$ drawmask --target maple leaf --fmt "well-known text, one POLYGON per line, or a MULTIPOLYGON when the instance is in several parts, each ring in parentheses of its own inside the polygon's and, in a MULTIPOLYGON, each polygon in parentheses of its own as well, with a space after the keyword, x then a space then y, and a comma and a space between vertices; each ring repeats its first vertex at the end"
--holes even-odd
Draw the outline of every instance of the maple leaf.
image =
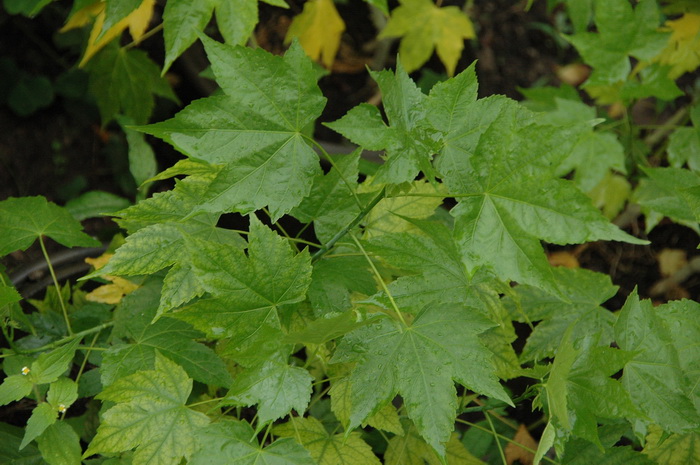
POLYGON ((686 13, 680 18, 673 20, 667 20, 665 26, 672 31, 668 41, 668 45, 653 59, 662 64, 671 66, 668 75, 671 79, 676 79, 686 72, 690 72, 696 69, 700 66, 700 38, 698 34, 700 33, 700 14, 690 13, 686 13))
POLYGON ((99 245, 97 241, 83 232, 80 223, 66 210, 40 196, 35 197, 9 198, 0 202, 0 229, 3 239, 0 243, 0 256, 6 255, 16 250, 26 250, 38 237, 47 236, 67 247, 81 246, 86 247, 93 247, 99 245))
POLYGON ((345 24, 338 13, 332 0, 310 0, 305 3, 303 11, 293 19, 284 41, 288 44, 293 38, 297 38, 307 54, 314 60, 320 60, 329 69, 332 65, 340 44, 341 35, 345 29, 345 24))
POLYGON ((693 127, 679 127, 669 136, 668 155, 669 162, 673 168, 680 168, 687 163, 688 167, 692 170, 697 172, 700 171, 700 106, 695 105, 691 108, 690 113, 691 121, 693 127))
MULTIPOLYGON (((435 452, 423 439, 417 431, 415 426, 411 424, 404 435, 399 436, 395 436, 389 440, 385 454, 385 465, 426 465, 440 465, 444 463, 435 453, 435 452)), ((483 465, 484 462, 470 454, 460 441, 457 433, 453 433, 450 438, 445 447, 446 451, 446 461, 447 465, 483 465)))
POLYGON ((616 83, 626 79, 631 70, 630 56, 642 60, 652 60, 666 45, 669 34, 658 31, 659 21, 658 4, 653 0, 641 0, 634 9, 627 0, 595 0, 595 22, 599 32, 578 32, 574 35, 564 37, 574 45, 586 63, 594 67, 593 72, 585 85, 590 86, 616 83))
POLYGON ((228 46, 205 38, 205 47, 218 81, 226 95, 215 96, 195 101, 170 120, 139 128, 143 131, 165 140, 187 156, 221 166, 201 196, 195 210, 212 212, 235 211, 246 213, 269 205, 274 221, 298 205, 309 193, 314 178, 320 171, 318 157, 306 142, 303 133, 306 127, 320 115, 326 101, 316 83, 317 74, 300 46, 295 42, 283 57, 274 56, 262 50, 228 46))
POLYGON ((446 68, 449 76, 453 75, 462 51, 464 39, 469 39, 475 37, 473 26, 470 20, 457 6, 439 7, 429 0, 400 0, 400 6, 393 10, 390 18, 385 28, 379 34, 378 38, 394 37, 402 37, 399 49, 399 57, 407 72, 413 72, 422 66, 430 57, 435 49, 446 68))
POLYGON ((116 381, 97 395, 98 399, 114 402, 116 404, 105 413, 96 435, 90 443, 83 458, 100 453, 118 453, 136 448, 133 457, 133 465, 175 465, 181 462, 183 456, 188 458, 195 450, 196 446, 194 438, 195 433, 209 423, 209 419, 203 414, 189 409, 185 405, 192 389, 192 381, 181 367, 157 353, 154 370, 140 371, 116 381))
POLYGON ((477 85, 474 67, 470 68, 451 80, 438 84, 432 89, 428 103, 428 117, 434 127, 445 133, 437 165, 449 190, 460 202, 450 213, 455 217, 455 235, 464 261, 470 269, 485 265, 490 266, 501 279, 509 279, 538 286, 558 294, 551 270, 538 239, 558 244, 575 243, 601 239, 624 241, 632 243, 647 243, 625 233, 610 223, 591 203, 590 199, 569 181, 555 178, 555 171, 570 153, 571 145, 585 125, 575 125, 567 127, 538 124, 538 116, 511 100, 499 96, 476 100, 477 85))
POLYGON ((199 451, 194 454, 188 463, 194 465, 317 465, 317 462, 312 459, 308 451, 293 439, 285 438, 277 440, 265 447, 257 442, 255 432, 249 424, 243 421, 232 420, 228 417, 223 420, 209 425, 197 432, 197 439, 200 445, 199 451))
POLYGON ((381 90, 384 108, 390 125, 385 124, 378 108, 368 104, 361 104, 353 108, 341 119, 325 125, 366 149, 386 151, 386 161, 379 168, 374 179, 375 183, 391 183, 396 184, 413 181, 421 169, 426 174, 432 176, 434 172, 430 163, 431 158, 437 147, 434 137, 436 132, 425 123, 425 96, 417 87, 399 63, 395 73, 390 71, 370 72, 381 90))
POLYGON ((276 426, 273 430, 278 436, 294 438, 308 450, 311 456, 318 465, 381 465, 380 461, 374 454, 371 447, 361 439, 360 434, 355 432, 346 435, 340 434, 329 434, 321 422, 312 417, 305 418, 297 417, 291 417, 289 422, 276 426))
POLYGON ((646 443, 642 452, 657 464, 676 465, 681 465, 695 463, 700 463, 700 433, 694 432, 683 434, 673 434, 669 436, 665 435, 663 429, 653 424, 649 429, 649 434, 645 437, 646 443))
POLYGON ((490 353, 479 340, 477 334, 493 326, 476 311, 457 304, 442 303, 427 306, 418 313, 410 326, 398 322, 385 315, 376 316, 372 323, 347 334, 342 340, 331 362, 358 362, 350 376, 352 410, 349 421, 349 428, 355 428, 399 394, 402 396, 409 416, 425 439, 440 455, 444 455, 444 443, 448 441, 454 426, 457 402, 454 380, 475 391, 509 402, 509 398, 495 377, 490 353))
POLYGON ((642 211, 647 215, 647 222, 646 227, 648 233, 665 215, 679 223, 685 224, 692 228, 697 228, 700 221, 700 174, 691 170, 676 168, 641 168, 647 177, 642 179, 633 193, 633 198, 642 207, 642 211))

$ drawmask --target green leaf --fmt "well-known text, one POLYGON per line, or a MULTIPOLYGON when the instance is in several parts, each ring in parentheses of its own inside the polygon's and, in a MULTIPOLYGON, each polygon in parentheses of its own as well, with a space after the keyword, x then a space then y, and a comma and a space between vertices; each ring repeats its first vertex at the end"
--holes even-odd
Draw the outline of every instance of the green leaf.
POLYGON ((136 448, 133 458, 133 465, 178 465, 183 457, 188 458, 196 450, 195 433, 208 424, 209 420, 204 414, 191 410, 184 405, 192 389, 192 380, 188 378, 184 370, 161 355, 156 355, 155 370, 141 371, 116 381, 97 396, 98 399, 115 402, 114 406, 104 413, 102 422, 84 455, 86 457, 101 453, 119 453, 136 448))
POLYGON ((26 250, 38 237, 47 236, 67 247, 84 246, 82 247, 98 246, 99 242, 82 232, 82 228, 79 222, 74 219, 68 211, 62 208, 40 196, 32 197, 10 198, 0 202, 0 233, 3 239, 0 245, 0 257, 17 250, 26 250))
POLYGON ((215 338, 232 337, 231 348, 237 353, 233 358, 251 356, 259 361, 265 361, 267 350, 276 351, 281 338, 280 308, 284 305, 295 303, 304 300, 311 276, 310 256, 307 249, 295 255, 287 241, 262 224, 255 216, 251 214, 247 256, 242 250, 189 237, 186 246, 191 249, 195 273, 205 289, 213 298, 200 300, 184 308, 173 316, 190 323, 196 328, 215 338))
POLYGON ((602 447, 598 434, 597 419, 632 419, 639 418, 640 414, 620 381, 611 378, 635 355, 631 353, 609 347, 610 339, 595 335, 587 335, 575 338, 573 334, 573 327, 569 327, 561 340, 548 380, 544 385, 552 423, 566 435, 572 434, 602 447))
POLYGON ((104 126, 118 114, 126 115, 139 124, 145 124, 150 117, 154 106, 154 94, 176 101, 176 96, 165 80, 161 76, 157 65, 142 50, 122 48, 114 41, 103 49, 90 60, 86 66, 89 73, 89 88, 98 106, 104 126))
MULTIPOLYGON (((351 397, 351 385, 348 378, 343 378, 333 382, 329 394, 331 397, 331 410, 346 430, 349 423, 352 410, 351 397)), ((393 433, 400 436, 404 436, 404 431, 396 408, 392 403, 388 403, 370 417, 362 425, 364 428, 367 424, 374 428, 393 433)))
POLYGON ((474 310, 457 304, 441 303, 425 307, 415 318, 409 327, 385 316, 377 316, 370 325, 354 330, 343 338, 331 362, 358 362, 349 378, 352 385, 350 428, 356 427, 400 393, 403 398, 409 417, 413 420, 422 436, 442 456, 445 452, 444 444, 448 441, 454 426, 457 403, 454 381, 480 393, 509 402, 509 398, 495 377, 491 354, 478 339, 477 334, 493 326, 474 310))
POLYGON ((199 331, 193 330, 189 324, 172 318, 163 317, 154 322, 159 302, 159 294, 146 287, 141 287, 124 298, 123 302, 115 313, 115 320, 124 322, 123 327, 124 336, 128 337, 134 342, 114 345, 104 352, 102 364, 100 369, 102 384, 109 385, 123 377, 139 371, 152 369, 158 352, 178 364, 194 379, 208 385, 228 387, 232 381, 224 363, 210 348, 194 341, 204 336, 199 331))
POLYGON ((305 418, 297 417, 291 417, 289 422, 275 427, 273 431, 278 435, 284 437, 293 437, 307 449, 317 465, 381 465, 380 461, 374 454, 370 446, 362 440, 359 433, 351 433, 347 435, 339 434, 329 434, 321 422, 312 417, 305 418))
POLYGON ((14 287, 7 285, 3 282, 4 283, 0 283, 0 308, 13 303, 18 302, 23 299, 21 295, 20 295, 14 287))
POLYGON ((112 0, 106 2, 104 21, 102 27, 102 32, 100 36, 126 17, 138 7, 142 4, 142 0, 112 0))
POLYGON ((352 307, 352 291, 367 295, 375 294, 377 285, 368 267, 365 257, 325 255, 323 259, 314 264, 308 292, 308 298, 316 315, 320 316, 328 314, 344 312, 352 307), (351 269, 352 273, 347 272, 351 269))
POLYGON ((35 407, 27 423, 24 437, 19 447, 23 448, 41 434, 51 425, 55 422, 58 416, 58 411, 48 403, 42 402, 35 407))
POLYGON ((570 302, 565 303, 556 297, 532 286, 522 285, 515 288, 518 301, 510 303, 509 310, 513 319, 522 323, 532 323, 540 321, 529 336, 523 349, 521 357, 524 362, 540 360, 553 356, 568 328, 573 327, 573 337, 577 338, 589 334, 600 334, 603 339, 613 339, 614 314, 600 306, 616 294, 618 287, 613 285, 609 276, 583 269, 570 269, 559 267, 552 270, 559 287, 570 302))
POLYGON ((28 376, 31 381, 36 384, 42 384, 54 382, 63 374, 64 374, 71 364, 77 348, 81 340, 80 338, 76 338, 60 347, 49 352, 43 353, 32 364, 28 376))
POLYGON ((401 37, 399 49, 400 60, 408 73, 412 72, 418 69, 429 60, 435 50, 447 70, 448 75, 452 76, 464 46, 464 39, 475 38, 474 28, 470 20, 458 6, 439 7, 429 0, 400 0, 400 6, 393 10, 386 26, 377 38, 401 37))
POLYGON ((80 463, 82 452, 80 444, 80 439, 73 428, 65 422, 59 421, 48 427, 37 439, 38 447, 44 459, 50 465, 75 465, 80 463))
POLYGON ((379 169, 374 180, 377 183, 399 183, 413 181, 421 170, 427 175, 431 176, 435 173, 430 164, 431 159, 437 147, 434 132, 425 122, 425 96, 410 78, 399 62, 395 73, 390 71, 371 72, 372 77, 378 84, 382 94, 383 105, 389 122, 388 126, 384 123, 378 108, 366 104, 362 104, 352 109, 340 120, 325 125, 366 149, 386 151, 386 161, 379 169))
POLYGON ((644 173, 649 177, 641 180, 634 194, 634 198, 640 205, 644 214, 657 213, 667 216, 677 222, 688 222, 697 228, 697 224, 700 220, 700 174, 689 170, 676 168, 643 168, 644 173))
POLYGON ((698 358, 696 354, 687 354, 688 358, 682 366, 678 350, 673 341, 680 337, 679 345, 687 349, 688 341, 698 334, 697 325, 685 326, 683 319, 694 321, 695 315, 681 315, 686 312, 696 314, 698 309, 688 305, 675 309, 675 315, 661 316, 670 310, 665 306, 654 308, 649 300, 640 301, 635 290, 628 298, 620 313, 615 329, 616 341, 620 348, 635 354, 625 365, 621 381, 630 395, 633 401, 643 412, 666 431, 678 433, 690 432, 695 429, 700 422, 700 414, 687 394, 692 390, 683 366, 697 366, 698 358))
POLYGON ((654 464, 665 465, 682 465, 696 463, 700 463, 700 435, 697 431, 685 434, 673 434, 664 438, 663 429, 657 426, 652 426, 649 433, 646 438, 646 444, 642 452, 652 460, 654 464))
POLYGON ((163 69, 163 74, 168 70, 174 61, 178 57, 193 44, 210 20, 214 9, 222 0, 172 0, 167 3, 163 12, 163 23, 165 47, 165 59, 163 69))
POLYGON ((189 462, 192 465, 317 465, 307 450, 294 440, 285 438, 277 440, 266 447, 262 447, 255 438, 255 432, 247 422, 226 419, 210 425, 197 432, 197 439, 201 446, 200 450, 194 454, 189 462))
POLYGON ((357 315, 352 311, 347 311, 342 313, 328 313, 317 319, 312 321, 302 329, 289 334, 285 338, 285 342, 293 343, 316 344, 321 344, 340 337, 349 332, 365 324, 359 321, 357 315))
POLYGON ((666 45, 669 34, 659 31, 660 20, 657 2, 650 0, 641 0, 634 9, 627 0, 595 0, 595 20, 597 32, 578 31, 575 35, 566 37, 576 48, 586 63, 595 68, 586 85, 613 84, 626 79, 631 70, 630 56, 640 60, 649 60, 658 54, 666 45))
POLYGON ((26 375, 20 374, 15 374, 5 378, 0 386, 0 405, 5 405, 11 403, 9 402, 17 401, 27 396, 31 393, 33 386, 33 382, 26 375))
MULTIPOLYGON (((435 452, 421 437, 415 427, 411 425, 403 436, 396 436, 390 439, 384 457, 385 461, 385 465, 423 465, 427 462, 428 465, 440 465, 444 463, 440 459, 435 452)), ((483 462, 469 453, 459 440, 458 435, 454 432, 446 445, 446 463, 449 465, 483 465, 483 462)))
POLYGON ((316 74, 311 62, 296 43, 280 58, 262 50, 231 46, 205 40, 205 47, 218 81, 226 95, 197 100, 170 120, 141 128, 145 132, 165 140, 187 156, 223 166, 203 193, 195 210, 212 212, 235 211, 246 213, 269 205, 274 221, 296 206, 309 194, 314 177, 320 172, 317 155, 307 144, 302 131, 321 114, 325 102, 316 82, 316 74))
POLYGON ((262 364, 246 369, 236 377, 232 386, 221 404, 228 405, 240 405, 251 406, 258 403, 257 413, 259 424, 265 424, 287 415, 292 408, 301 416, 306 409, 309 402, 312 390, 311 384, 313 379, 307 370, 299 367, 291 366, 284 361, 276 360, 270 360, 262 364))
POLYGON ((219 31, 227 43, 231 45, 245 45, 247 41, 251 36, 258 21, 258 0, 233 0, 231 1, 223 1, 218 4, 216 8, 216 20, 219 31))
POLYGON ((135 120, 118 115, 117 120, 124 131, 128 145, 129 170, 141 192, 144 197, 147 192, 142 189, 142 185, 156 174, 157 170, 157 165, 154 152, 150 145, 146 142, 144 134, 131 129, 130 125, 135 124, 135 120))
POLYGON ((63 377, 50 384, 47 396, 47 403, 58 412, 62 413, 72 405, 78 397, 78 385, 73 380, 63 377))
POLYGON ((65 207, 76 220, 81 221, 88 218, 99 217, 103 215, 108 215, 125 208, 132 203, 128 200, 111 193, 97 190, 93 190, 85 193, 67 202, 65 207))
POLYGON ((565 465, 588 465, 592 464, 601 465, 660 465, 664 462, 653 462, 642 453, 636 450, 631 446, 617 446, 613 447, 620 439, 620 433, 612 434, 616 429, 620 431, 620 425, 611 425, 600 428, 601 442, 603 443, 604 451, 599 447, 584 440, 576 439, 567 442, 563 459, 561 463, 565 465))
MULTIPOLYGON (((9 465, 45 465, 46 462, 42 459, 42 455, 38 449, 31 444, 20 450, 19 446, 24 433, 23 429, 4 423, 0 423, 0 437, 3 439, 0 442, 0 462, 9 465)), ((49 465, 56 465, 53 462, 49 465)), ((74 462, 73 465, 78 462, 74 462)))

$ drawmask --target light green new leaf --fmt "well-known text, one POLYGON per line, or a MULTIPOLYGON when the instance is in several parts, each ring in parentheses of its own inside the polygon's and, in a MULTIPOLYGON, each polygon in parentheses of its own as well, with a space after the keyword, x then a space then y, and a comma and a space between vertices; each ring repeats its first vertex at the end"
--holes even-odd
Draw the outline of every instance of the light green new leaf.
POLYGON ((303 132, 320 114, 326 102, 316 82, 317 75, 310 61, 298 44, 294 43, 283 57, 274 56, 263 50, 229 46, 206 39, 204 43, 216 77, 226 95, 197 100, 169 120, 139 129, 165 140, 189 157, 223 165, 202 195, 195 210, 212 212, 235 211, 246 213, 269 205, 274 221, 288 212, 309 194, 313 179, 320 171, 317 155, 304 139, 303 132))
POLYGON ((82 232, 82 228, 79 222, 74 219, 68 211, 62 208, 40 196, 34 197, 9 198, 0 202, 0 235, 2 239, 0 243, 0 257, 17 250, 26 250, 38 237, 47 236, 67 247, 81 246, 85 247, 98 246, 99 242, 82 232))
POLYGON ((612 339, 615 317, 611 312, 601 307, 603 303, 615 295, 618 287, 613 285, 609 276, 583 269, 570 269, 559 267, 552 270, 559 287, 570 302, 566 303, 554 296, 534 287, 526 285, 516 286, 515 291, 518 297, 518 302, 509 302, 510 315, 515 320, 523 323, 540 321, 529 336, 521 355, 523 361, 534 361, 553 356, 568 328, 573 325, 573 337, 577 338, 589 334, 600 334, 605 339, 612 339))
POLYGON ((633 401, 643 412, 666 431, 678 433, 694 431, 700 423, 700 415, 693 402, 688 396, 697 380, 697 373, 693 374, 695 380, 692 385, 684 369, 698 366, 698 356, 694 353, 685 354, 682 366, 679 351, 673 342, 678 339, 684 351, 688 350, 688 341, 699 333, 696 325, 687 326, 685 320, 695 321, 698 313, 697 306, 683 305, 677 308, 663 306, 654 308, 649 300, 640 301, 635 290, 628 298, 620 313, 615 329, 616 341, 620 348, 636 355, 625 365, 621 380, 633 401))
POLYGON ((191 250, 195 273, 205 289, 214 297, 200 300, 172 315, 187 322, 214 338, 232 337, 230 348, 238 354, 233 358, 250 356, 254 359, 265 360, 267 353, 276 351, 282 337, 279 310, 281 306, 303 301, 311 278, 310 256, 307 250, 295 255, 287 241, 265 226, 253 214, 251 221, 247 256, 242 250, 192 238, 185 243, 191 250))
POLYGON ((313 378, 306 369, 291 366, 284 361, 276 360, 269 360, 263 364, 246 369, 238 375, 222 403, 224 405, 240 405, 251 406, 258 403, 258 420, 261 425, 287 415, 293 408, 301 416, 306 409, 311 395, 313 378))
POLYGON ((375 183, 399 183, 413 181, 421 170, 427 175, 433 177, 434 171, 429 163, 436 150, 435 132, 425 122, 425 96, 417 87, 399 63, 395 73, 390 71, 370 72, 381 90, 383 105, 390 125, 384 124, 379 108, 366 104, 362 104, 352 109, 341 119, 326 125, 358 145, 371 150, 385 150, 387 158, 376 174, 375 183))
POLYGON ((640 413, 619 381, 610 377, 617 373, 634 354, 609 347, 610 339, 604 339, 599 336, 586 335, 578 338, 573 337, 573 327, 570 327, 562 338, 548 379, 544 386, 552 421, 567 437, 570 433, 600 446, 597 423, 597 418, 614 419, 629 419, 640 418, 640 413))
POLYGON ((658 465, 684 465, 696 463, 700 463, 700 433, 694 432, 683 434, 673 434, 664 438, 663 429, 655 425, 651 425, 649 433, 646 438, 646 443, 642 452, 658 465))
POLYGON ((82 452, 80 444, 80 439, 73 428, 67 422, 59 421, 48 427, 36 440, 41 454, 46 462, 50 465, 76 465, 81 463, 81 458, 82 452))
POLYGON ((318 465, 311 457, 306 449, 292 439, 279 439, 266 447, 262 447, 255 438, 255 430, 246 422, 227 419, 210 425, 197 432, 197 438, 200 448, 198 452, 194 454, 189 462, 190 465, 318 465))
POLYGON ((398 394, 402 396, 409 416, 428 443, 442 456, 445 451, 444 445, 453 431, 457 404, 454 380, 477 392, 509 402, 509 398, 497 380, 491 354, 478 339, 478 334, 493 326, 475 310, 451 303, 441 303, 428 306, 418 313, 409 327, 386 316, 377 316, 373 323, 349 333, 342 340, 331 362, 357 362, 349 378, 352 385, 350 428, 358 426, 398 394))
POLYGON ((595 20, 597 32, 578 31, 575 35, 566 37, 576 48, 586 63, 593 67, 594 71, 588 81, 589 85, 611 84, 625 80, 631 70, 630 56, 640 60, 650 60, 663 50, 667 43, 668 34, 659 31, 660 17, 658 6, 654 0, 641 0, 634 9, 627 0, 595 0, 595 20))
POLYGON ((141 50, 122 48, 115 41, 104 48, 89 61, 85 68, 89 71, 89 88, 92 95, 96 100, 104 126, 118 114, 126 115, 139 124, 147 123, 154 107, 154 94, 178 102, 177 98, 165 79, 160 76, 158 66, 141 50))
MULTIPOLYGON (((656 213, 667 216, 675 221, 685 223, 692 227, 697 228, 697 224, 700 220, 700 174, 686 169, 674 168, 641 168, 648 177, 641 180, 633 195, 634 199, 638 202, 646 214, 656 213)), ((648 222, 647 231, 651 230, 658 222, 648 222)))
POLYGON ((361 439, 360 434, 355 432, 348 435, 338 434, 329 434, 321 422, 312 417, 305 418, 297 417, 291 417, 289 422, 278 426, 273 429, 274 433, 283 437, 291 437, 304 446, 318 465, 381 465, 380 461, 374 454, 371 447, 361 439))
POLYGON ((136 448, 133 458, 133 465, 176 465, 180 463, 183 456, 187 458, 196 450, 195 433, 208 424, 209 420, 204 414, 191 410, 184 405, 192 389, 192 382, 181 367, 158 354, 155 361, 155 370, 141 371, 116 381, 97 396, 98 399, 115 402, 114 406, 104 413, 102 422, 84 455, 86 457, 101 453, 120 453, 136 448))
POLYGON ((102 385, 111 385, 115 380, 139 371, 152 369, 157 353, 161 354, 182 366, 190 377, 207 385, 228 387, 232 380, 223 361, 208 347, 195 341, 204 335, 184 322, 172 318, 164 317, 152 323, 158 307, 159 297, 159 286, 144 286, 125 297, 115 313, 115 331, 120 333, 113 333, 113 337, 129 337, 130 343, 112 345, 103 354, 102 365, 100 369, 102 385))
POLYGON ((453 75, 464 46, 464 39, 475 38, 473 25, 467 16, 456 6, 439 7, 429 0, 400 0, 400 6, 394 9, 386 26, 377 38, 396 37, 401 37, 399 52, 400 59, 407 72, 412 72, 418 69, 429 60, 435 49, 449 76, 453 75))
POLYGON ((51 425, 57 420, 58 412, 53 406, 46 402, 42 402, 35 407, 27 423, 24 437, 20 446, 20 450, 41 434, 51 425))

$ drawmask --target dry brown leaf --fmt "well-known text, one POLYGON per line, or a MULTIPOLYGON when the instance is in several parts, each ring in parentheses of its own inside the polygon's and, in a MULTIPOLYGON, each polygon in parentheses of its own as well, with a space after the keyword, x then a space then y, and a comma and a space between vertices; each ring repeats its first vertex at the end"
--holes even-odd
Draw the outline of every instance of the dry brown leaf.
POLYGON ((533 439, 525 425, 521 424, 518 429, 513 439, 513 442, 509 442, 505 449, 506 464, 511 465, 517 460, 523 465, 532 465, 534 460, 534 453, 530 451, 535 451, 539 444, 533 439), (519 445, 526 446, 529 450, 523 448, 519 445))

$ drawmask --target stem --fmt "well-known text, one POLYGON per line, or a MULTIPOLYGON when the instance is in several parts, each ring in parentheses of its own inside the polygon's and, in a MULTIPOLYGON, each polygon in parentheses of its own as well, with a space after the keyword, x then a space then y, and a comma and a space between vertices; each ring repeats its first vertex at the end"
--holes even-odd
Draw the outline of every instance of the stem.
POLYGON ((68 316, 66 307, 64 301, 63 302, 62 290, 59 284, 54 270, 44 243, 43 236, 39 235, 39 240, 43 255, 46 261, 55 287, 57 291, 58 297, 61 307, 69 335, 73 336, 73 333, 68 316))
MULTIPOLYGON (((486 432, 491 433, 496 437, 504 440, 517 446, 530 453, 535 454, 537 451, 512 439, 498 433, 491 431, 491 430, 474 423, 464 420, 457 418, 456 421, 471 427, 473 427, 486 432)), ((543 459, 555 465, 561 465, 560 463, 544 455, 543 459)))
POLYGON ((160 23, 142 35, 138 40, 134 40, 128 44, 121 48, 126 50, 130 49, 134 47, 152 36, 158 32, 163 29, 163 23, 160 23))
MULTIPOLYGON (((504 465, 508 465, 503 448, 499 440, 497 439, 496 438, 496 443, 499 450, 499 453, 501 457, 501 459, 504 465)), ((497 435, 493 422, 490 415, 488 411, 484 412, 485 417, 489 424, 491 431, 494 435, 497 435)))
POLYGON ((25 350, 18 350, 17 353, 22 354, 28 354, 40 352, 60 346, 72 340, 77 338, 81 338, 87 335, 93 334, 109 327, 113 326, 114 322, 109 322, 71 335, 38 348, 31 349, 25 350))
POLYGON ((370 202, 366 207, 362 209, 354 219, 318 250, 312 256, 312 263, 317 261, 327 253, 335 244, 339 240, 347 234, 353 228, 360 223, 365 216, 384 198, 385 192, 385 188, 383 188, 370 202))
POLYGON ((365 257, 371 268, 377 280, 380 284, 383 290, 386 294, 389 299, 391 304, 397 315, 402 324, 406 327, 408 326, 400 310, 393 297, 377 269, 369 256, 361 244, 354 235, 350 234, 350 236, 357 246, 361 251, 365 257))
POLYGON ((646 145, 653 146, 666 137, 671 132, 675 130, 679 124, 688 114, 688 107, 683 107, 677 111, 657 129, 645 137, 644 141, 646 145))

